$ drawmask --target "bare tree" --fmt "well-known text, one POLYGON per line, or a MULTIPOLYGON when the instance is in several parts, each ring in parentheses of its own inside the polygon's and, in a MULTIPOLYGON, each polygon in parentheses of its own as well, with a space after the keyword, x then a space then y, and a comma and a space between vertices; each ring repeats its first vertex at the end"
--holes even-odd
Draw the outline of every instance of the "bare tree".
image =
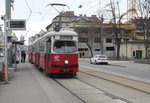
POLYGON ((93 45, 95 36, 94 34, 98 34, 100 31, 99 27, 95 27, 91 25, 93 24, 87 24, 87 27, 81 27, 75 28, 75 31, 79 33, 77 34, 81 35, 79 37, 79 41, 81 38, 83 42, 84 40, 84 44, 85 42, 87 46, 88 46, 90 54, 91 54, 92 57, 93 55, 93 49, 92 51, 93 47, 92 49, 93 45))
POLYGON ((88 39, 86 43, 89 49, 90 49, 91 55, 92 56, 93 56, 93 52, 92 48, 94 43, 94 38, 96 37, 95 34, 99 34, 100 30, 100 28, 96 27, 95 28, 92 24, 90 27, 88 27, 87 31, 88 29, 87 37, 88 39))
POLYGON ((75 27, 75 31, 79 34, 79 42, 84 42, 87 46, 92 57, 93 56, 93 52, 92 48, 93 50, 94 39, 98 36, 96 35, 100 33, 100 29, 99 25, 100 21, 96 16, 97 15, 94 15, 90 17, 83 17, 78 21, 75 23, 78 25, 80 25, 80 27, 75 27))
POLYGON ((117 59, 120 59, 120 47, 122 36, 122 32, 121 31, 123 30, 120 26, 122 22, 121 22, 123 18, 126 14, 127 13, 120 14, 120 9, 118 0, 116 3, 115 1, 117 0, 110 0, 110 5, 109 3, 110 7, 111 11, 110 9, 112 16, 111 14, 112 18, 112 22, 111 20, 112 24, 113 31, 114 37, 114 38, 117 48, 117 59))
POLYGON ((146 59, 148 56, 148 51, 149 45, 150 31, 150 1, 148 0, 137 0, 137 10, 138 8, 137 14, 137 18, 138 16, 141 20, 140 24, 141 22, 142 24, 141 25, 143 26, 142 33, 143 31, 144 43, 146 52, 145 57, 146 59))

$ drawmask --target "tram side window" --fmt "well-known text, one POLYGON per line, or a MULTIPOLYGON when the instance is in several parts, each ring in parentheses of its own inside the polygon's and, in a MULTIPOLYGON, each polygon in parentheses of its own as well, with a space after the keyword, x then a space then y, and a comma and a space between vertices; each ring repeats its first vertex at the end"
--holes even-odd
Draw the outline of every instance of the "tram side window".
POLYGON ((35 49, 36 47, 35 52, 39 52, 38 45, 36 42, 35 49))
POLYGON ((51 43, 49 42, 47 42, 46 45, 46 51, 47 53, 51 53, 51 45, 50 47, 51 43))
POLYGON ((32 52, 35 52, 35 49, 33 45, 32 50, 32 52))
POLYGON ((46 51, 47 53, 51 53, 51 40, 49 39, 46 43, 46 51))
POLYGON ((44 52, 45 48, 45 43, 44 45, 45 42, 44 41, 40 41, 39 47, 39 51, 42 52, 44 52))
POLYGON ((32 52, 32 47, 31 44, 28 48, 28 52, 32 52))
POLYGON ((31 52, 31 48, 29 46, 28 48, 28 52, 31 52))

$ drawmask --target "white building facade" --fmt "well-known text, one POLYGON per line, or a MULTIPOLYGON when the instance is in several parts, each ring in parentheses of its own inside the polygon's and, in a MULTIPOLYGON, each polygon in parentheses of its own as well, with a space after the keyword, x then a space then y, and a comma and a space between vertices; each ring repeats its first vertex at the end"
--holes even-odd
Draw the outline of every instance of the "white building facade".
POLYGON ((101 54, 101 52, 103 49, 103 54, 108 56, 109 57, 115 57, 115 47, 113 41, 114 41, 110 35, 112 34, 108 33, 105 32, 105 30, 102 38, 100 32, 100 21, 96 15, 92 15, 91 17, 87 17, 86 15, 75 16, 73 11, 68 11, 64 13, 55 17, 50 25, 49 25, 45 28, 49 31, 54 28, 55 25, 57 25, 60 19, 60 15, 61 17, 61 27, 64 28, 70 28, 74 29, 74 31, 78 33, 78 37, 79 41, 78 43, 79 57, 83 57, 83 51, 84 53, 84 57, 91 57, 92 55, 101 54), (93 32, 92 27, 95 27, 98 32, 93 32), (101 43, 103 44, 103 48, 102 50, 101 47, 101 43), (76 30, 76 28, 80 28, 80 30, 76 30), (82 32, 82 28, 86 29, 82 32), (91 29, 91 31, 89 30, 91 29), (97 30, 98 28, 99 30, 97 30), (92 54, 91 52, 92 50, 92 54), (91 25, 91 28, 90 27, 91 25))

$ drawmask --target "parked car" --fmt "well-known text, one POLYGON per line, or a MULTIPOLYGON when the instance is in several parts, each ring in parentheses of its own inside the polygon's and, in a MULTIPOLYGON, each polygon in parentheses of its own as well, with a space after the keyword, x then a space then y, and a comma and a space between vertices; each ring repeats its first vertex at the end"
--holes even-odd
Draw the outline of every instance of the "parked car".
POLYGON ((105 55, 96 55, 94 56, 90 59, 90 63, 93 64, 93 63, 96 64, 101 63, 108 64, 108 60, 109 61, 107 56, 105 55))

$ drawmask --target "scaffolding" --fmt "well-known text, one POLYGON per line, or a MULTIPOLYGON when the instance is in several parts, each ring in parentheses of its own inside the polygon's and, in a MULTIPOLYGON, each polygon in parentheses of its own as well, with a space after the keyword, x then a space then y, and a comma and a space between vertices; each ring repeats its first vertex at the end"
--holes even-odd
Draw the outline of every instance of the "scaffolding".
POLYGON ((127 21, 129 22, 133 22, 134 19, 135 21, 136 13, 136 0, 127 0, 127 21))

